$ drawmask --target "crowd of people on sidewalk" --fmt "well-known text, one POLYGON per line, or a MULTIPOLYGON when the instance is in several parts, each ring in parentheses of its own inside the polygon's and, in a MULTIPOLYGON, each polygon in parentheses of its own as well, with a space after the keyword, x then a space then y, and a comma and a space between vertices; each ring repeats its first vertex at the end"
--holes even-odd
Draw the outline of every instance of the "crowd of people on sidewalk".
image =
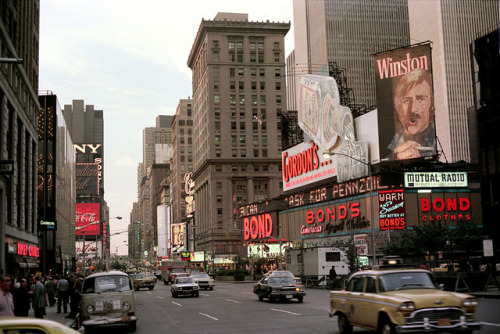
POLYGON ((0 275, 0 316, 11 316, 28 317, 31 307, 34 313, 34 318, 42 318, 46 315, 47 307, 52 308, 57 306, 57 313, 63 312, 68 314, 65 318, 76 318, 79 312, 80 302, 81 301, 80 288, 84 278, 73 275, 65 275, 61 277, 58 275, 44 275, 20 276, 14 279, 11 275, 0 275), (69 305, 69 314, 68 312, 68 303, 69 305))

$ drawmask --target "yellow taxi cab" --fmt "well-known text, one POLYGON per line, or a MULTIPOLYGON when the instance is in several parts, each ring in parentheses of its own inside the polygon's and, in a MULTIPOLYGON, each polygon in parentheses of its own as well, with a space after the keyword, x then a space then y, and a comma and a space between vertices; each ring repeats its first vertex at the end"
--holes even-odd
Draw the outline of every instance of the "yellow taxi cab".
POLYGON ((344 291, 330 291, 330 317, 337 316, 340 334, 352 333, 353 326, 374 330, 386 334, 423 332, 427 333, 438 332, 452 332, 470 333, 474 330, 480 329, 480 324, 477 320, 476 313, 478 302, 474 296, 458 293, 443 291, 442 286, 438 286, 432 272, 428 270, 404 267, 398 262, 396 266, 386 265, 370 270, 356 272, 349 279, 344 291))
POLYGON ((0 333, 29 333, 52 334, 75 334, 80 333, 60 323, 54 321, 42 319, 35 318, 19 317, 10 317, 0 316, 0 333))

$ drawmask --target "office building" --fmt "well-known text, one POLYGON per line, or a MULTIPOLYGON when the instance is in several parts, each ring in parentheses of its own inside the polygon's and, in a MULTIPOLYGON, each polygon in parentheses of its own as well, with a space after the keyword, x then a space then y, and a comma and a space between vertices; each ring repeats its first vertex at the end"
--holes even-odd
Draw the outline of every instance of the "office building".
POLYGON ((220 265, 224 264, 221 259, 227 260, 244 251, 241 239, 242 232, 239 220, 235 218, 234 211, 239 205, 275 197, 281 193, 281 124, 279 116, 286 107, 285 56, 284 37, 290 29, 290 23, 260 22, 249 21, 248 14, 218 13, 213 20, 202 20, 188 59, 188 65, 192 71, 193 103, 193 180, 195 207, 194 217, 195 235, 195 250, 204 252, 220 265))

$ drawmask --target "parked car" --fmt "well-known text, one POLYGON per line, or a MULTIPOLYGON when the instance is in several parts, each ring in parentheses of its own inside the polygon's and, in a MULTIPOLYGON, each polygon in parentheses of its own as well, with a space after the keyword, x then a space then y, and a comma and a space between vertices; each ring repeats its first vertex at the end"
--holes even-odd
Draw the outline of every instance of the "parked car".
POLYGON ((17 317, 10 317, 0 316, 0 333, 37 333, 60 334, 78 334, 79 332, 75 330, 61 324, 61 323, 49 320, 35 318, 17 317))
POLYGON ((133 285, 128 275, 120 271, 111 271, 92 274, 87 277, 82 284, 81 293, 82 297, 79 324, 84 326, 86 334, 90 332, 95 328, 104 326, 107 327, 111 325, 123 325, 128 326, 131 331, 135 331, 137 321, 134 290, 133 285))
POLYGON ((156 281, 155 277, 148 274, 140 273, 142 274, 135 274, 130 276, 132 280, 134 288, 137 291, 141 289, 142 288, 148 288, 149 290, 153 290, 155 286, 156 281))
POLYGON ((478 301, 475 297, 466 294, 442 291, 431 272, 423 269, 393 268, 383 266, 377 269, 356 272, 349 278, 345 291, 330 291, 330 317, 337 316, 340 334, 352 333, 353 326, 378 331, 382 333, 451 332, 471 333, 481 326, 476 317, 476 313, 478 301))
POLYGON ((306 291, 304 286, 296 281, 293 277, 286 276, 270 275, 271 276, 264 277, 257 283, 254 286, 253 292, 257 295, 261 302, 264 298, 268 298, 270 302, 272 302, 277 299, 297 299, 299 303, 303 302, 303 299, 306 294, 306 291))
POLYGON ((440 267, 432 268, 431 271, 438 272, 455 272, 460 270, 460 267, 459 263, 453 263, 449 264, 447 263, 443 263, 438 266, 440 267))
POLYGON ((195 297, 199 297, 199 292, 200 288, 199 286, 192 277, 184 276, 186 277, 177 277, 174 282, 171 286, 171 291, 172 297, 176 298, 180 295, 190 295, 195 297))
POLYGON ((199 286, 200 288, 213 290, 215 286, 215 280, 207 274, 205 273, 193 273, 195 274, 191 274, 191 276, 199 286))

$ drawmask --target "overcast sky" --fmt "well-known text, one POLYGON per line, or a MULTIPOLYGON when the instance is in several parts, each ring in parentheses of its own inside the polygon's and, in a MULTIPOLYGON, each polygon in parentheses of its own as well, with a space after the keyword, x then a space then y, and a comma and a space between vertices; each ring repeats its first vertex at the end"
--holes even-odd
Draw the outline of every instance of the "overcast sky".
MULTIPOLYGON (((104 180, 105 198, 110 208, 110 217, 121 216, 123 220, 110 220, 111 234, 126 230, 129 223, 132 203, 137 201, 137 166, 142 160, 142 130, 146 127, 154 127, 157 115, 174 115, 179 100, 191 97, 191 71, 186 65, 190 50, 202 19, 213 19, 218 12, 248 13, 250 21, 293 22, 292 0, 167 0, 42 0, 40 19, 40 66, 39 91, 52 91, 58 98, 61 108, 75 100, 84 100, 86 105, 94 105, 95 109, 104 111, 104 180)), ((126 254, 126 233, 112 235, 111 253, 126 254)), ((285 37, 286 57, 293 50, 293 29, 285 37)))

